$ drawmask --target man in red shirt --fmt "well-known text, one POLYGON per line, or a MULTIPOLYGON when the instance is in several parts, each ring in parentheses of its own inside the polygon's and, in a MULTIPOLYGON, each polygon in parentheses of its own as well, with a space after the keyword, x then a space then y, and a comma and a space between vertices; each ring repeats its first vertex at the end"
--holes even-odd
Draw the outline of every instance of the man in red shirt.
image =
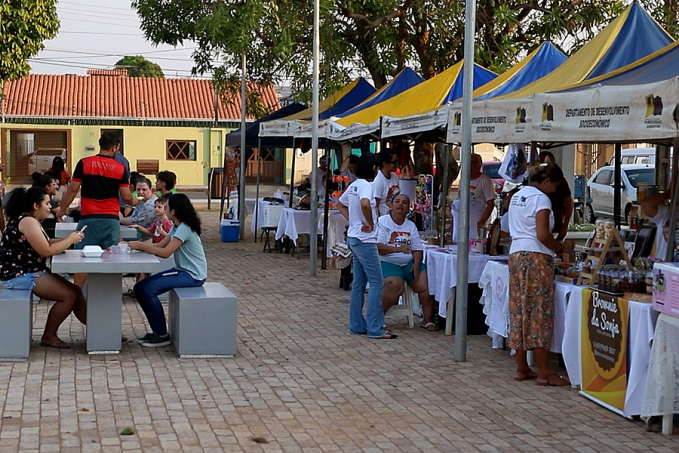
POLYGON ((78 162, 75 168, 70 185, 63 197, 58 215, 58 219, 65 214, 68 207, 81 189, 81 217, 77 228, 80 230, 87 225, 84 240, 75 246, 80 249, 86 245, 98 245, 104 249, 119 242, 120 232, 119 214, 120 208, 118 196, 119 192, 125 202, 129 205, 136 205, 139 201, 133 198, 129 188, 129 175, 123 164, 113 159, 120 146, 120 139, 113 133, 103 133, 99 139, 100 153, 94 156, 85 157, 78 162))

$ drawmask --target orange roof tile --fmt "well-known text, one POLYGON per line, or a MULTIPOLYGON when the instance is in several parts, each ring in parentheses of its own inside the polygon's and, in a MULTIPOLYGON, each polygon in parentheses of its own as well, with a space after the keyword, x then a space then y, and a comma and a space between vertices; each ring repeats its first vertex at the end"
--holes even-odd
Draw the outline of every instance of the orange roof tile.
POLYGON ((87 75, 102 76, 128 76, 128 70, 123 68, 121 69, 87 69, 87 75))
MULTIPOLYGON (((2 95, 2 113, 8 117, 106 118, 143 119, 214 120, 214 90, 210 80, 159 78, 133 78, 127 77, 64 75, 45 75, 33 74, 21 79, 5 83, 2 95)), ((219 120, 240 120, 240 94, 230 103, 219 102, 219 120)), ((273 110, 279 109, 280 105, 273 87, 261 88, 262 102, 273 110)))

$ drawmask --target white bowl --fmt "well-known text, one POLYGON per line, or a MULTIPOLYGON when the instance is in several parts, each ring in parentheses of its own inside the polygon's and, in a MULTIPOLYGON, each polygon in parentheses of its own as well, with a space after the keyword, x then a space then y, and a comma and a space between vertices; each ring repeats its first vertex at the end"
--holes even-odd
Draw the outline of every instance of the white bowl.
POLYGON ((94 245, 86 245, 88 246, 84 246, 81 252, 84 257, 94 258, 99 257, 103 254, 103 251, 100 246, 94 245))

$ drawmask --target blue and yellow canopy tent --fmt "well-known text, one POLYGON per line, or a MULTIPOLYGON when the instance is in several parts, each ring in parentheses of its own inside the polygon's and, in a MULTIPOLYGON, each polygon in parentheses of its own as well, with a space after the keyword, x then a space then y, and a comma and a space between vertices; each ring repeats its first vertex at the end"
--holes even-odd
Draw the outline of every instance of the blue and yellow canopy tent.
POLYGON ((556 91, 611 72, 641 59, 653 53, 672 43, 674 39, 635 1, 622 14, 615 19, 590 41, 550 74, 504 96, 497 97, 497 99, 518 99, 538 93, 556 91))
MULTIPOLYGON (((499 96, 516 90, 550 73, 563 63, 568 58, 550 42, 545 42, 528 55, 525 59, 489 82, 475 89, 474 98, 486 99, 499 96)), ((383 117, 381 132, 383 138, 399 136, 419 136, 428 133, 434 136, 442 136, 440 128, 445 128, 448 122, 449 106, 445 105, 434 109, 426 113, 408 116, 404 116, 399 112, 383 117)))
POLYGON ((511 93, 551 73, 563 63, 567 60, 567 56, 549 41, 545 41, 520 62, 510 68, 495 79, 473 91, 473 99, 478 100, 488 99, 511 93))
MULTIPOLYGON (((526 142, 531 140, 533 115, 537 113, 533 110, 533 97, 538 93, 558 91, 598 78, 601 73, 610 74, 625 66, 640 60, 672 43, 672 37, 656 23, 640 5, 633 3, 589 42, 549 74, 512 92, 488 99, 474 101, 473 108, 474 116, 472 134, 474 143, 501 143, 526 142), (479 118, 485 118, 481 123, 479 118)), ((461 130, 454 120, 461 110, 461 106, 455 105, 448 114, 453 120, 448 122, 447 142, 459 142, 461 138, 461 130)))
MULTIPOLYGON (((334 115, 319 125, 319 137, 325 137, 329 135, 331 128, 332 121, 336 121, 339 118, 359 112, 399 95, 403 92, 421 83, 424 79, 416 73, 410 68, 406 67, 401 71, 387 84, 356 106, 344 112, 334 115)), ((294 137, 311 137, 311 119, 307 120, 302 120, 294 132, 294 137)))
MULTIPOLYGON (((461 61, 434 77, 419 84, 395 96, 334 121, 332 130, 329 137, 336 140, 351 140, 365 135, 380 128, 380 118, 388 114, 393 115, 399 112, 405 112, 404 116, 425 112, 446 104, 461 96, 464 81, 463 72, 464 61, 461 61)), ((474 88, 478 87, 496 78, 498 75, 474 63, 474 88)))

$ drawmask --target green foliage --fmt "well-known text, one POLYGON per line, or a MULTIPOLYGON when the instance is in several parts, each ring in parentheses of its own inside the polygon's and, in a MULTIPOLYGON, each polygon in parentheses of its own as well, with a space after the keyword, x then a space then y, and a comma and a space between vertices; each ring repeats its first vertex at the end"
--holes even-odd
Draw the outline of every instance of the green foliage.
MULTIPOLYGON (((299 100, 308 101, 311 85, 313 2, 306 0, 133 0, 133 5, 138 11, 145 34, 154 43, 178 44, 191 40, 199 45, 193 56, 196 64, 194 72, 214 72, 215 61, 223 61, 221 74, 232 74, 240 65, 240 56, 244 51, 248 57, 248 78, 263 84, 288 82, 299 100)), ((463 58, 464 16, 465 0, 321 0, 320 59, 321 95, 331 94, 358 75, 369 75, 378 88, 407 65, 426 78, 431 78, 463 58)), ((547 39, 569 52, 578 48, 624 9, 627 0, 541 0, 537 1, 477 0, 476 62, 498 73, 506 70, 547 39)))
POLYGON ((679 34, 679 2, 676 0, 640 0, 640 3, 670 35, 676 38, 679 34))
POLYGON ((44 47, 43 41, 55 37, 59 28, 59 22, 56 10, 56 0, 1 0, 0 5, 0 85, 6 81, 17 79, 26 76, 30 71, 28 59, 38 54, 44 47))
POLYGON ((141 56, 125 56, 115 64, 116 68, 127 69, 129 77, 141 77, 164 78, 164 74, 161 67, 157 64, 150 61, 141 56))

